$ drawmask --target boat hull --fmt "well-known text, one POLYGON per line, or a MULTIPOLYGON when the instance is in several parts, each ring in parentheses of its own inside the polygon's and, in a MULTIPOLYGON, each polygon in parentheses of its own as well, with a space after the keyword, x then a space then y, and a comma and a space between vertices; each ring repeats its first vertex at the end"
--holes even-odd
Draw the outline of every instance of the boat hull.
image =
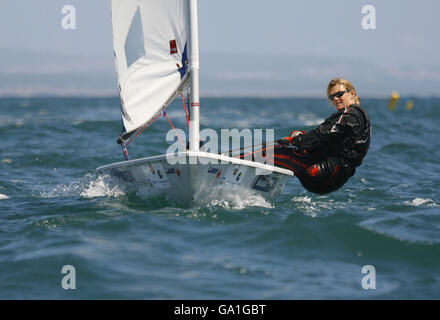
POLYGON ((214 154, 202 152, 185 152, 173 156, 165 155, 120 162, 101 167, 96 170, 101 174, 107 174, 114 178, 143 197, 149 198, 162 197, 185 204, 198 203, 207 203, 217 200, 245 201, 255 199, 263 199, 268 202, 272 202, 282 191, 289 176, 294 176, 291 171, 255 162, 214 154))

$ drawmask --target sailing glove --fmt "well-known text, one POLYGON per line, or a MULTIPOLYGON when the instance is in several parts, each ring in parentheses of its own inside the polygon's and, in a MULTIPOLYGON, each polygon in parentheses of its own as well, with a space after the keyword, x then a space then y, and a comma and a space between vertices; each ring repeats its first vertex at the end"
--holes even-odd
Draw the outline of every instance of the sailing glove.
POLYGON ((293 130, 292 132, 291 130, 290 137, 292 138, 298 136, 302 134, 305 134, 305 131, 293 130))
POLYGON ((282 138, 282 139, 277 140, 277 142, 280 146, 285 147, 286 147, 292 144, 292 140, 293 138, 298 136, 302 134, 305 134, 305 131, 301 131, 295 130, 290 133, 290 136, 282 138))

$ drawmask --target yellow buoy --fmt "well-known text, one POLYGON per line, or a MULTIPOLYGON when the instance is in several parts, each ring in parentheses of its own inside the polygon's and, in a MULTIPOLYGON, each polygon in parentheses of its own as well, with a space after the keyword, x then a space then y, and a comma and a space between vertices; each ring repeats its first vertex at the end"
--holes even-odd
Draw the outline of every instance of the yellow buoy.
POLYGON ((407 110, 411 110, 413 108, 414 104, 412 100, 410 100, 406 102, 406 108, 407 110))
POLYGON ((395 110, 397 102, 400 96, 398 92, 394 91, 391 93, 391 97, 388 104, 388 109, 391 111, 395 110))

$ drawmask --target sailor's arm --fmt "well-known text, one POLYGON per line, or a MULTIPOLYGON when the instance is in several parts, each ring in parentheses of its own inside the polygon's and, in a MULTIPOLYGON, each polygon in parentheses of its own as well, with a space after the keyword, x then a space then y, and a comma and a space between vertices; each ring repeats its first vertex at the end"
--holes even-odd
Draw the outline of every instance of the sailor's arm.
POLYGON ((309 151, 320 148, 331 142, 340 140, 342 143, 345 136, 354 130, 359 127, 359 118, 350 113, 343 113, 341 116, 335 119, 328 119, 315 129, 311 130, 307 133, 292 138, 291 144, 295 146, 300 150, 309 151))

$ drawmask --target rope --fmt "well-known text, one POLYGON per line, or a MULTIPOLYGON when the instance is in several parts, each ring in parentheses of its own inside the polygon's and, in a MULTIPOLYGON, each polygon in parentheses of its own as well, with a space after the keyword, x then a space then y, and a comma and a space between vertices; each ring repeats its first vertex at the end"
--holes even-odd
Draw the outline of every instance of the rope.
POLYGON ((149 125, 145 126, 139 131, 138 132, 135 136, 128 141, 129 142, 124 145, 127 146, 138 136, 148 127, 154 123, 161 115, 160 113, 156 118, 155 117, 149 125))
MULTIPOLYGON (((155 122, 161 115, 160 113, 159 115, 154 118, 150 123, 137 132, 135 136, 134 136, 126 143, 122 143, 122 149, 124 156, 126 160, 129 160, 128 155, 128 151, 126 147, 141 134, 144 130, 155 122)), ((166 113, 164 109, 162 112, 168 121, 170 125, 174 131, 180 142, 182 146, 186 149, 186 147, 180 138, 180 136, 178 135, 176 130, 166 113)), ((188 112, 186 107, 185 100, 185 99, 182 93, 180 93, 180 94, 185 112, 186 120, 187 120, 188 128, 189 128, 190 121, 188 112)))
POLYGON ((274 142, 265 143, 257 145, 245 147, 233 149, 225 152, 220 153, 223 155, 224 155, 236 152, 237 151, 243 151, 249 149, 253 149, 264 146, 265 144, 268 148, 268 146, 274 145, 276 144, 275 140, 274 142))
POLYGON ((189 129, 190 121, 189 116, 185 103, 185 99, 183 94, 181 92, 180 94, 182 102, 185 112, 187 122, 188 126, 189 129))
POLYGON ((255 155, 257 153, 264 152, 268 150, 276 148, 275 147, 275 145, 274 145, 270 147, 262 148, 261 150, 255 151, 249 153, 244 155, 240 155, 239 158, 244 158, 250 155, 255 155))
POLYGON ((173 130, 174 130, 175 134, 178 138, 178 139, 185 150, 186 148, 186 147, 180 138, 180 137, 177 132, 175 128, 164 110, 163 113, 164 115, 168 121, 173 130))
MULTIPOLYGON (((148 127, 154 123, 161 115, 160 113, 156 118, 153 119, 151 123, 146 126, 145 126, 133 137, 124 145, 127 146, 148 127)), ((186 107, 185 100, 185 99, 182 93, 180 93, 180 94, 185 112, 187 123, 189 129, 189 123, 190 121, 188 112, 186 107)), ((164 110, 163 113, 167 119, 173 129, 175 130, 172 124, 166 114, 164 110)))
POLYGON ((122 144, 122 149, 125 159, 126 160, 128 161, 129 159, 128 152, 125 144, 122 144))

